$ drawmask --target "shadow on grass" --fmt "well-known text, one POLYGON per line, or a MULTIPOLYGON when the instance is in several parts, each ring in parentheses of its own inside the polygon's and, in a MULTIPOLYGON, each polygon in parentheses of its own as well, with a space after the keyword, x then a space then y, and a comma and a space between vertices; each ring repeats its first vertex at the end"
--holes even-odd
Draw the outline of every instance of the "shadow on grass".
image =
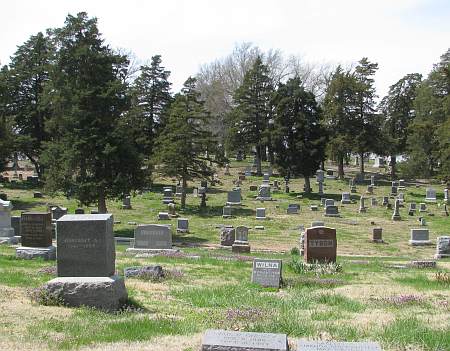
POLYGON ((12 201, 14 208, 12 209, 16 210, 27 211, 37 206, 43 206, 47 204, 47 202, 40 201, 36 202, 34 201, 30 202, 17 199, 15 199, 12 201))
POLYGON ((134 229, 130 228, 122 228, 124 229, 114 230, 114 235, 118 237, 128 237, 133 238, 134 236, 134 229))
MULTIPOLYGON (((223 213, 223 206, 208 206, 205 208, 201 208, 197 206, 186 205, 185 209, 180 211, 180 215, 187 215, 194 216, 192 215, 198 216, 202 218, 210 218, 219 216, 221 217, 223 213)), ((253 210, 248 208, 240 207, 233 207, 232 214, 235 216, 247 216, 253 214, 253 210)))

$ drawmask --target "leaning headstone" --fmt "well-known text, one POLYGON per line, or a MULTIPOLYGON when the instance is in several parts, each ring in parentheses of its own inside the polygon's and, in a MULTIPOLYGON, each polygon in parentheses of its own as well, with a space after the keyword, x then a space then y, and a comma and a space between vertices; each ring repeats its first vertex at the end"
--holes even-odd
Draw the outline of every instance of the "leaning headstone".
POLYGON ((57 220, 63 216, 67 214, 68 211, 67 208, 58 206, 53 206, 55 207, 51 207, 51 211, 52 217, 53 220, 57 220))
POLYGON ((288 345, 287 336, 284 334, 260 333, 250 332, 243 332, 220 330, 207 330, 203 337, 201 351, 288 351, 288 345))
POLYGON ((246 253, 250 252, 250 248, 248 240, 248 228, 244 226, 237 226, 235 232, 235 240, 232 246, 232 252, 239 253, 246 253))
POLYGON ((229 191, 227 197, 227 205, 241 205, 241 191, 239 190, 231 190, 233 191, 229 191))
POLYGON ((113 232, 113 216, 109 214, 98 214, 96 215, 66 215, 57 220, 57 236, 58 256, 57 267, 58 277, 48 282, 44 288, 50 295, 57 294, 63 301, 65 305, 75 307, 82 306, 93 307, 109 311, 118 310, 128 297, 123 278, 115 276, 115 244, 113 232))
POLYGON ((25 212, 21 214, 21 246, 16 248, 16 256, 20 258, 29 259, 38 258, 42 258, 46 260, 54 260, 56 257, 56 248, 52 244, 52 224, 51 213, 29 212, 25 212))
POLYGON ((13 236, 14 238, 15 233, 13 228, 11 225, 11 211, 13 207, 10 201, 8 201, 0 200, 0 241, 8 241, 9 244, 12 239, 13 236))
POLYGON ((348 192, 343 192, 342 195, 341 203, 344 204, 350 204, 351 202, 350 193, 348 192))
POLYGON ((337 243, 336 236, 336 229, 332 228, 324 227, 313 227, 306 229, 304 241, 305 241, 305 254, 304 252, 306 262, 335 262, 336 260, 337 243))
POLYGON ((256 208, 256 219, 261 220, 266 219, 266 215, 265 213, 266 209, 264 208, 256 208))
POLYGON ((126 250, 129 252, 137 253, 140 252, 163 251, 173 251, 172 246, 172 235, 171 231, 169 227, 165 225, 150 224, 148 225, 139 225, 135 228, 134 233, 134 247, 126 250))
POLYGON ((297 351, 382 351, 382 350, 378 342, 347 342, 325 341, 309 341, 299 340, 297 344, 297 351))
POLYGON ((428 202, 436 202, 436 190, 432 188, 427 188, 426 191, 426 196, 425 201, 428 202))
POLYGON ((378 227, 379 228, 373 228, 372 231, 372 242, 378 243, 382 243, 384 242, 382 238, 382 228, 378 227))
POLYGON ((223 246, 229 247, 232 246, 235 240, 235 229, 233 228, 231 228, 223 227, 220 234, 220 244, 223 246))
POLYGON ((450 236, 441 236, 437 238, 436 252, 435 257, 437 259, 445 258, 449 258, 450 256, 450 236))
POLYGON ((432 243, 429 239, 429 230, 427 229, 411 229, 410 233, 411 237, 409 241, 409 244, 413 246, 420 246, 429 245, 432 243))
POLYGON ((325 212, 324 216, 329 217, 340 217, 339 210, 337 206, 326 206, 325 208, 325 212))
POLYGON ((270 185, 266 184, 261 184, 263 185, 260 185, 256 199, 257 200, 269 201, 272 200, 270 189, 270 185))
POLYGON ((230 206, 224 206, 223 209, 223 216, 221 217, 226 218, 230 218, 232 215, 232 207, 230 206))
POLYGON ((272 287, 279 288, 282 279, 281 275, 282 269, 282 260, 276 259, 263 259, 255 258, 253 261, 252 282, 260 285, 264 287, 272 287))
POLYGON ((178 218, 177 221, 177 232, 186 233, 190 232, 189 231, 189 220, 186 218, 178 218))

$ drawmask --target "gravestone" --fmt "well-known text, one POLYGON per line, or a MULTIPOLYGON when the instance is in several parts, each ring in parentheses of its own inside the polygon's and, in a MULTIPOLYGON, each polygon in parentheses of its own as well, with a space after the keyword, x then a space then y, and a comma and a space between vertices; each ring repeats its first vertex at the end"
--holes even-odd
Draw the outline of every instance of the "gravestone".
POLYGON ((75 209, 74 213, 78 215, 82 214, 86 214, 85 213, 84 209, 80 208, 76 208, 78 209, 75 209))
POLYGON ((248 228, 244 226, 237 226, 235 232, 235 240, 232 246, 232 252, 239 253, 246 253, 250 252, 250 247, 248 241, 248 228))
POLYGON ((371 177, 371 181, 370 185, 373 187, 377 186, 375 184, 375 176, 372 175, 371 177))
POLYGON ((284 334, 258 333, 252 332, 243 332, 220 330, 207 330, 203 337, 201 351, 288 351, 288 345, 287 336, 284 334))
POLYGON ((409 206, 409 212, 412 212, 414 214, 417 208, 416 205, 417 207, 416 203, 410 203, 409 206))
POLYGON ((409 244, 413 246, 420 246, 429 245, 432 243, 429 239, 429 230, 427 229, 411 229, 410 234, 411 239, 409 240, 409 244))
POLYGON ((208 187, 207 180, 202 180, 200 184, 201 184, 200 187, 205 188, 207 190, 208 187))
POLYGON ((189 220, 186 218, 178 218, 177 223, 177 232, 186 233, 190 232, 189 231, 189 220))
POLYGON ((220 234, 220 244, 223 246, 228 246, 226 247, 232 246, 235 240, 235 228, 223 227, 220 234))
POLYGON ((382 206, 387 206, 389 203, 389 197, 387 196, 383 196, 382 206))
POLYGON ((287 214, 298 214, 300 209, 300 205, 296 204, 289 204, 287 210, 287 214))
POLYGON ((372 207, 376 207, 378 204, 377 198, 373 197, 371 199, 371 205, 372 207))
POLYGON ((256 219, 261 220, 266 219, 265 208, 256 208, 256 219))
POLYGON ((349 183, 350 189, 350 193, 356 193, 357 191, 354 181, 354 179, 350 179, 349 183))
POLYGON ((318 206, 316 205, 310 205, 310 210, 313 211, 318 211, 318 206))
POLYGON ((260 285, 264 287, 272 287, 279 288, 282 279, 281 275, 282 271, 282 260, 274 259, 263 259, 255 258, 253 261, 252 282, 260 285))
POLYGON ((57 220, 57 242, 58 252, 57 269, 59 277, 108 277, 114 275, 115 271, 115 245, 113 231, 113 216, 110 214, 98 214, 94 215, 66 215, 57 220))
POLYGON ((384 242, 382 238, 382 228, 378 227, 379 228, 373 228, 372 231, 372 242, 378 243, 382 243, 384 242))
POLYGON ((224 175, 228 175, 227 176, 231 175, 230 170, 230 165, 227 163, 225 166, 225 167, 224 175))
POLYGON ((332 169, 328 169, 327 171, 326 169, 326 174, 325 178, 327 179, 331 179, 333 180, 337 178, 334 175, 334 171, 332 169))
MULTIPOLYGON (((251 168, 247 168, 244 173, 244 175, 245 177, 249 177, 253 175, 252 174, 251 168)), ((243 179, 245 180, 245 178, 243 179)))
POLYGON ((40 192, 34 192, 33 195, 34 198, 43 198, 43 194, 40 192))
POLYGON ((326 199, 324 204, 325 208, 327 206, 334 206, 335 204, 333 199, 326 199))
POLYGON ((366 211, 365 202, 365 198, 361 196, 360 198, 360 202, 359 213, 365 213, 366 211))
POLYGON ((263 183, 269 183, 270 181, 270 177, 268 173, 264 173, 263 176, 263 183))
POLYGON ((11 225, 11 211, 13 207, 10 201, 8 201, 0 200, 0 240, 7 240, 9 243, 12 239, 10 238, 14 237, 15 233, 13 228, 11 225))
POLYGON ((372 185, 368 185, 367 188, 367 193, 371 195, 373 194, 373 186, 372 185))
POLYGON ((395 201, 394 210, 392 217, 392 220, 397 221, 401 220, 400 211, 400 202, 397 198, 395 201))
POLYGON ((384 158, 380 157, 376 157, 375 160, 373 167, 376 168, 380 168, 385 166, 385 162, 384 158))
POLYGON ((398 195, 398 190, 397 186, 391 186, 391 190, 390 195, 394 197, 398 195))
POLYGON ((158 215, 158 220, 170 220, 170 217, 168 212, 159 212, 158 215))
POLYGON ((427 207, 425 203, 420 203, 419 206, 419 211, 420 213, 425 212, 427 212, 427 207))
POLYGON ((432 188, 427 188, 426 191, 426 196, 425 201, 428 202, 436 202, 436 190, 432 188))
POLYGON ((324 216, 329 217, 340 217, 339 210, 337 206, 326 206, 325 208, 325 212, 324 216))
POLYGON ((450 256, 450 236, 441 236, 437 238, 436 251, 435 258, 438 259, 445 258, 449 258, 450 256))
POLYGON ((68 211, 67 208, 58 206, 53 206, 55 207, 51 207, 51 212, 52 218, 53 220, 57 220, 63 216, 67 214, 68 211))
POLYGON ((404 193, 399 193, 397 197, 397 198, 399 201, 401 206, 403 206, 403 205, 405 201, 404 193))
POLYGON ((297 351, 382 351, 382 350, 378 342, 347 342, 325 341, 309 341, 299 340, 297 344, 297 351))
POLYGON ((259 188, 255 185, 250 185, 249 190, 252 191, 257 191, 258 189, 259 188))
POLYGON ((323 187, 323 183, 321 182, 319 182, 318 185, 318 195, 323 195, 324 193, 323 187))
POLYGON ((162 199, 163 204, 168 204, 174 202, 173 198, 172 187, 164 187, 163 190, 163 201, 162 199))
POLYGON ((324 171, 319 169, 319 170, 316 171, 316 182, 319 183, 323 183, 325 176, 324 178, 325 173, 324 171))
POLYGON ((230 218, 232 215, 232 207, 230 206, 224 206, 223 209, 223 218, 230 218))
POLYGON ((278 180, 274 180, 273 183, 273 188, 276 190, 280 190, 280 188, 278 180))
POLYGON ((310 263, 315 261, 322 262, 335 262, 336 260, 337 243, 336 238, 336 229, 332 228, 324 227, 313 227, 306 229, 304 241, 305 241, 304 249, 305 261, 310 263))
POLYGON ((123 200, 122 203, 122 209, 130 209, 132 208, 131 203, 131 197, 130 195, 126 195, 123 200))
POLYGON ((270 185, 266 184, 262 184, 259 188, 257 198, 256 196, 256 200, 271 201, 272 199, 270 189, 270 185))
POLYGON ((398 184, 398 188, 402 190, 404 190, 406 188, 405 181, 404 179, 400 179, 398 184))
POLYGON ((20 230, 21 234, 21 243, 24 248, 47 248, 51 247, 53 248, 48 250, 54 251, 54 248, 52 245, 52 224, 51 213, 31 212, 25 212, 21 214, 21 226, 20 230))
POLYGON ((312 221, 311 223, 311 227, 321 227, 325 226, 324 221, 312 221))
POLYGON ((172 235, 171 231, 169 227, 165 225, 150 224, 148 225, 139 225, 135 228, 134 233, 134 247, 126 250, 132 252, 153 251, 172 251, 172 235))
POLYGON ((444 202, 445 204, 449 204, 450 203, 449 194, 449 189, 445 188, 444 191, 444 202))
POLYGON ((176 207, 174 203, 169 203, 167 206, 169 216, 172 218, 174 218, 178 217, 178 214, 176 212, 176 207))
POLYGON ((343 192, 342 195, 341 204, 350 204, 351 202, 350 193, 348 192, 343 192))
POLYGON ((183 191, 183 187, 181 185, 177 185, 176 188, 175 192, 175 196, 180 197, 182 196, 183 191))
POLYGON ((21 216, 11 216, 11 226, 14 230, 14 235, 17 236, 21 236, 20 230, 20 226, 21 216))
POLYGON ((241 191, 239 190, 231 190, 233 191, 229 191, 227 195, 227 205, 241 205, 241 191))

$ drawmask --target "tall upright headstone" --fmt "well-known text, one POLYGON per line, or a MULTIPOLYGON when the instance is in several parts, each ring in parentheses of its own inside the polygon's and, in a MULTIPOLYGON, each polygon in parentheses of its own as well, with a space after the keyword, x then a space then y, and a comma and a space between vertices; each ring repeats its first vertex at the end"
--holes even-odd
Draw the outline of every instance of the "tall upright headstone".
POLYGON ((336 234, 336 229, 332 228, 324 227, 314 227, 306 229, 304 240, 305 241, 304 248, 305 252, 304 254, 306 262, 335 262, 336 260, 337 245, 336 234))
POLYGON ((248 240, 248 228, 244 226, 237 226, 235 232, 235 238, 234 242, 232 246, 232 252, 239 253, 246 253, 250 252, 250 248, 248 240))
POLYGON ((0 199, 0 238, 5 238, 8 240, 15 235, 14 230, 11 225, 11 211, 13 207, 10 201, 5 201, 0 199))
POLYGON ((266 184, 262 184, 259 188, 257 198, 255 199, 259 200, 268 201, 272 200, 270 189, 270 185, 266 184))
POLYGON ((362 195, 360 198, 360 202, 359 213, 364 213, 366 212, 365 199, 362 195))
POLYGON ((397 198, 395 201, 394 210, 394 212, 392 216, 392 220, 397 221, 401 220, 400 211, 400 202, 397 198))

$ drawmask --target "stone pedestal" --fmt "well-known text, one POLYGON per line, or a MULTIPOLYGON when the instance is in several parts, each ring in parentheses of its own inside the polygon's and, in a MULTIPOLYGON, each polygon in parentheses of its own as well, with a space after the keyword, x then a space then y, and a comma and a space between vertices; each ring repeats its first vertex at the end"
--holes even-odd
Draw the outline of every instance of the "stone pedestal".
POLYGON ((65 305, 73 307, 87 306, 109 311, 114 311, 119 309, 123 303, 125 303, 128 297, 123 278, 116 276, 110 277, 61 277, 50 280, 44 287, 47 292, 52 295, 59 298, 65 305))
POLYGON ((56 247, 52 246, 46 247, 39 248, 41 247, 27 247, 21 246, 16 248, 16 257, 24 259, 30 259, 41 258, 45 260, 55 260, 56 258, 56 247))

